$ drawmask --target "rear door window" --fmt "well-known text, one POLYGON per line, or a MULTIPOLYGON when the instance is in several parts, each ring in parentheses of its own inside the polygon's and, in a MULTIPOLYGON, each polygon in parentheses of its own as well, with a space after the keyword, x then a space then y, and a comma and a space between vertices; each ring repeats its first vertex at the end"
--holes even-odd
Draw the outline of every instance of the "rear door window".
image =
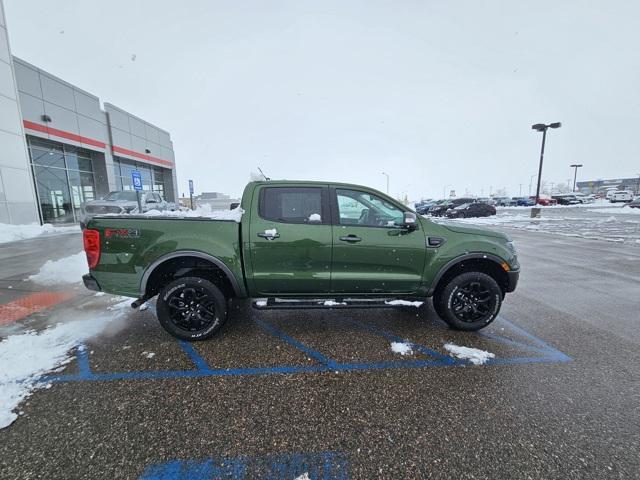
POLYGON ((325 188, 320 187, 264 187, 261 192, 259 203, 259 214, 261 218, 283 223, 308 224, 325 224, 329 222, 326 214, 325 188))

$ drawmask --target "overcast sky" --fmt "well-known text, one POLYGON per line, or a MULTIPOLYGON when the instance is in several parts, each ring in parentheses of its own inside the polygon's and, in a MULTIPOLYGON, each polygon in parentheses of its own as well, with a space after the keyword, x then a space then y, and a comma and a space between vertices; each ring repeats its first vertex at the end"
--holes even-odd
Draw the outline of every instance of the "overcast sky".
POLYGON ((13 54, 169 131, 174 143, 180 193, 187 192, 187 180, 193 177, 197 191, 220 191, 238 195, 257 165, 273 178, 349 181, 385 190, 384 170, 390 175, 391 194, 418 198, 441 196, 444 188, 481 195, 505 186, 511 195, 527 194, 531 175, 536 174, 541 136, 530 129, 532 123, 561 121, 564 126, 548 135, 543 180, 565 183, 572 175, 570 163, 584 163, 578 179, 612 178, 640 174, 640 3, 629 1, 355 1, 258 1, 4 0, 13 54))

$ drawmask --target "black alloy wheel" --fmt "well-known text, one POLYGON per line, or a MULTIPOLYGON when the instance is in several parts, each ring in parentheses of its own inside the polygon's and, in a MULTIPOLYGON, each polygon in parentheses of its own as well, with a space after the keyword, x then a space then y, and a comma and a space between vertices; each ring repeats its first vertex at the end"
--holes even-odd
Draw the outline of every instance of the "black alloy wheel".
POLYGON ((197 277, 185 277, 173 281, 163 288, 159 295, 157 305, 158 318, 162 326, 172 335, 183 340, 201 340, 212 337, 220 328, 224 322, 227 312, 226 299, 217 286, 205 279, 197 277))
POLYGON ((452 278, 444 285, 436 290, 433 301, 436 312, 450 327, 458 330, 473 331, 483 328, 491 323, 498 315, 503 298, 503 294, 501 289, 494 278, 484 272, 464 272, 452 278))

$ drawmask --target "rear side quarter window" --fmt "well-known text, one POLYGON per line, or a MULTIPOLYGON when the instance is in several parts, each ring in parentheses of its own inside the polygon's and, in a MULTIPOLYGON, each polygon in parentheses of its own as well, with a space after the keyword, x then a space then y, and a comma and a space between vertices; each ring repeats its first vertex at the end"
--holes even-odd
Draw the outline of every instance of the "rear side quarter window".
POLYGON ((321 187, 263 187, 260 193, 259 202, 259 216, 264 219, 282 223, 307 224, 329 224, 326 189, 321 187))

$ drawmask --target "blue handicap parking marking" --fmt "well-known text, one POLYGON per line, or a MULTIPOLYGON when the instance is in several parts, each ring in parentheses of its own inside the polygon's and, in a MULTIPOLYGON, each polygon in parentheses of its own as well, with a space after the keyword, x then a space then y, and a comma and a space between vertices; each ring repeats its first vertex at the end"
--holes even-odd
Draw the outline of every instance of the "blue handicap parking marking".
MULTIPOLYGON (((333 371, 356 371, 398 368, 457 367, 471 365, 468 361, 450 357, 427 346, 410 342, 412 349, 425 355, 427 359, 406 359, 360 362, 339 362, 308 346, 264 320, 255 320, 256 324, 266 333, 300 351, 318 363, 314 365, 283 365, 264 367, 216 368, 208 364, 192 344, 182 341, 177 342, 195 367, 187 370, 134 371, 103 373, 96 373, 91 370, 87 350, 84 344, 77 349, 77 372, 72 374, 62 374, 45 377, 41 381, 103 381, 143 379, 190 378, 213 376, 267 375, 276 374, 294 374, 333 371)), ((536 363, 557 363, 568 362, 572 358, 501 316, 498 321, 506 328, 502 328, 516 339, 490 332, 481 332, 471 335, 505 345, 516 351, 514 355, 491 358, 484 365, 516 365, 536 363)), ((381 337, 390 342, 405 342, 403 338, 376 326, 356 320, 344 320, 358 329, 381 337)))
POLYGON ((293 480, 297 478, 313 480, 348 480, 348 463, 345 454, 334 452, 305 453, 298 453, 261 456, 257 457, 211 458, 199 461, 189 460, 175 460, 165 463, 150 465, 145 470, 138 480, 206 480, 223 479, 244 480, 255 479, 278 480, 293 480))

